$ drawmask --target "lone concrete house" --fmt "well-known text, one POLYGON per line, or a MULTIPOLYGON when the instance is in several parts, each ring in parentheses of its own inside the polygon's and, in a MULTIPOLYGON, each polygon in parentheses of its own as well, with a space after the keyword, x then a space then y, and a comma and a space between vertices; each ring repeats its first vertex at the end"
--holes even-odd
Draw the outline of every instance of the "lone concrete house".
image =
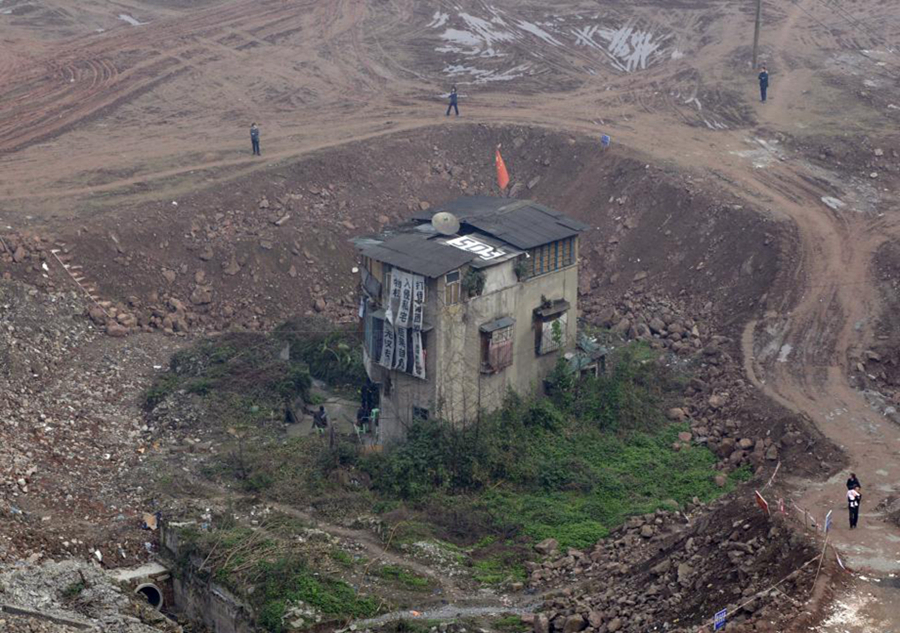
POLYGON ((410 222, 376 236, 354 240, 362 259, 360 315, 364 332, 364 360, 370 383, 364 395, 363 408, 378 408, 380 442, 401 438, 408 424, 417 417, 439 417, 457 424, 499 407, 510 389, 523 394, 539 388, 559 356, 575 346, 576 337, 579 235, 587 226, 533 201, 478 196, 460 198, 437 209, 416 214, 410 222))

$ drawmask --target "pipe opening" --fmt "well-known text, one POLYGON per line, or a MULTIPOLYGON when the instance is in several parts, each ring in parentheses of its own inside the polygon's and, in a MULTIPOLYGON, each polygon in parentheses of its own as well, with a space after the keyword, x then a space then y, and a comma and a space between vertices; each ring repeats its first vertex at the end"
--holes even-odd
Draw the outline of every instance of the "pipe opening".
POLYGON ((150 582, 137 587, 135 593, 143 595, 148 602, 153 608, 158 610, 162 608, 163 604, 163 597, 162 593, 158 587, 150 582))

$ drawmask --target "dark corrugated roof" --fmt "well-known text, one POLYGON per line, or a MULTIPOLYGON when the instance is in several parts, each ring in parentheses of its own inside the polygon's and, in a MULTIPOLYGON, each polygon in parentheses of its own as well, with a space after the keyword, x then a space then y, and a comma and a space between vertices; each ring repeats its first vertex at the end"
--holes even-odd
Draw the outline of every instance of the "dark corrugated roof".
POLYGON ((459 198, 433 210, 429 209, 414 216, 419 221, 430 221, 435 213, 443 211, 453 213, 463 225, 497 238, 517 248, 528 249, 577 235, 589 226, 533 201, 481 196, 459 198))
POLYGON ((503 328, 509 327, 515 324, 515 319, 507 316, 480 326, 480 331, 486 333, 490 333, 503 328))
POLYGON ((392 237, 388 237, 381 241, 367 241, 359 244, 359 250, 363 255, 407 271, 431 277, 436 277, 458 268, 474 259, 478 255, 437 242, 433 235, 420 233, 403 233, 392 237))

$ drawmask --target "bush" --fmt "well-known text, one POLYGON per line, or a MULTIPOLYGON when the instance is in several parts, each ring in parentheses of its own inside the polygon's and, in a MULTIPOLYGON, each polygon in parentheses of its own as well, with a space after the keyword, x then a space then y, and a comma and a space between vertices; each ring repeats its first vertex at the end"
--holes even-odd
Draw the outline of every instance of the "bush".
POLYGON ((274 337, 280 341, 290 343, 292 358, 296 357, 308 366, 313 377, 333 386, 357 389, 366 382, 367 377, 362 360, 361 338, 355 328, 338 328, 322 317, 295 319, 288 321, 274 331, 274 337))
POLYGON ((366 457, 361 464, 383 496, 411 502, 452 535, 481 535, 490 530, 508 536, 519 532, 535 540, 555 536, 563 546, 588 547, 631 514, 651 512, 673 501, 683 505, 696 496, 706 501, 723 492, 714 485, 714 455, 703 447, 687 446, 676 452, 671 446, 686 426, 668 424, 662 412, 669 395, 681 390, 677 380, 652 360, 652 350, 641 344, 626 347, 613 358, 609 374, 580 382, 573 399, 509 396, 499 411, 467 426, 450 425, 437 420, 416 421, 409 430, 406 442, 382 454, 366 457), (472 517, 475 522, 462 531, 450 527, 457 517, 472 517))
POLYGON ((253 594, 253 599, 257 603, 258 623, 271 633, 280 633, 285 630, 282 619, 290 603, 302 602, 331 617, 338 618, 361 618, 374 616, 379 607, 374 599, 360 597, 351 586, 342 581, 320 577, 307 567, 306 561, 296 555, 281 558, 273 562, 265 561, 259 563, 256 568, 262 583, 253 594))

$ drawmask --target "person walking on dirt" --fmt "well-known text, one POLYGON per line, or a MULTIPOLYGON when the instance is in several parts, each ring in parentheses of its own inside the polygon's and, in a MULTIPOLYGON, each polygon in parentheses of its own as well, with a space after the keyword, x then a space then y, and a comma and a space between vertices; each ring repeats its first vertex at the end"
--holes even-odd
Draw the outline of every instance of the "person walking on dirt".
POLYGON ((323 406, 320 405, 319 410, 313 415, 313 428, 318 431, 319 435, 323 435, 325 430, 328 428, 328 417, 323 406))
POLYGON ((762 65, 761 70, 758 76, 761 100, 761 102, 765 103, 767 99, 767 91, 769 80, 769 76, 766 67, 762 65))
POLYGON ((847 495, 848 497, 849 517, 850 529, 855 529, 857 526, 859 514, 859 510, 861 499, 860 487, 857 485, 856 487, 848 491, 847 495))
POLYGON ((850 477, 847 481, 847 487, 848 491, 852 490, 855 488, 861 488, 861 484, 857 477, 855 473, 850 473, 850 477))
POLYGON ((257 156, 261 156, 260 147, 260 132, 257 123, 253 122, 250 128, 250 134, 252 145, 253 154, 257 156))
POLYGON ((455 110, 455 115, 459 117, 458 102, 458 95, 456 86, 453 86, 449 95, 449 104, 447 109, 446 116, 450 116, 451 109, 455 110))

